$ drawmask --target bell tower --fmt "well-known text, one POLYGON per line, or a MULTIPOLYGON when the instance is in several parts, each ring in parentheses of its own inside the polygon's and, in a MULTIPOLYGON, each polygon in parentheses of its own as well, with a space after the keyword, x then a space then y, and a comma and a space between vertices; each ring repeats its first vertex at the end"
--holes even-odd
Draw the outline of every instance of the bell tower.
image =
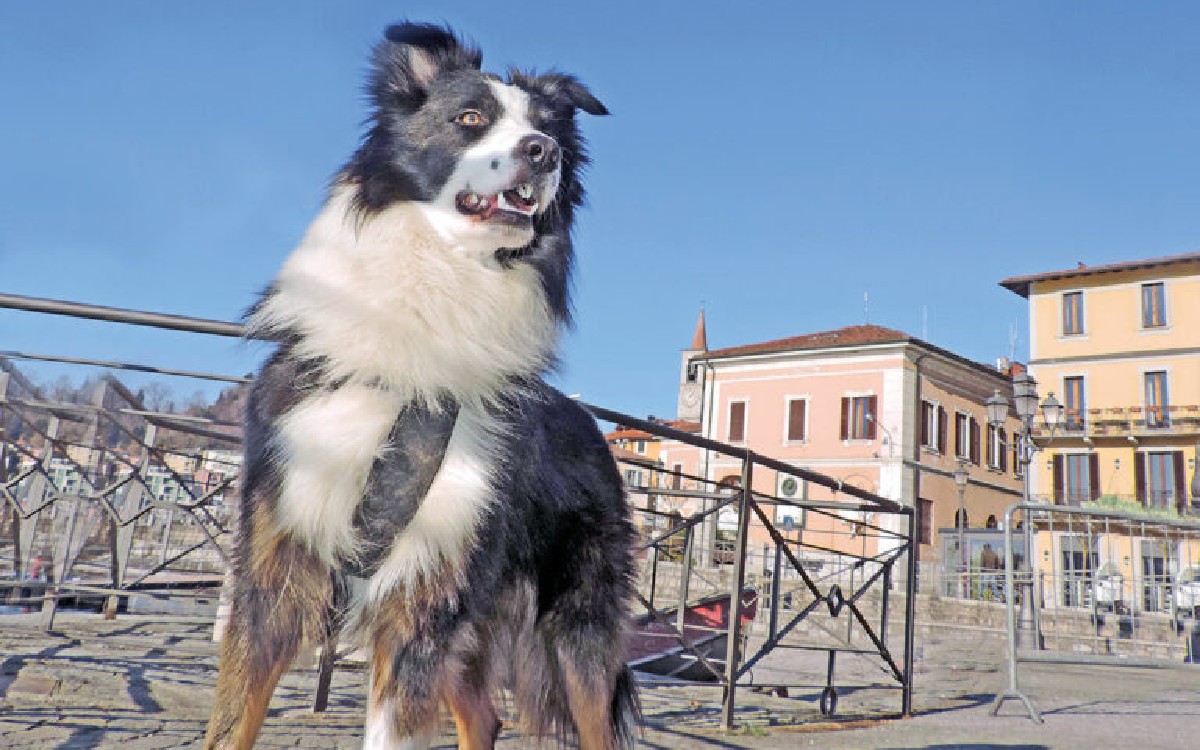
POLYGON ((690 348, 681 351, 681 365, 677 412, 677 419, 700 422, 702 417, 703 381, 700 365, 692 361, 694 357, 707 351, 705 318, 703 308, 701 308, 690 348))

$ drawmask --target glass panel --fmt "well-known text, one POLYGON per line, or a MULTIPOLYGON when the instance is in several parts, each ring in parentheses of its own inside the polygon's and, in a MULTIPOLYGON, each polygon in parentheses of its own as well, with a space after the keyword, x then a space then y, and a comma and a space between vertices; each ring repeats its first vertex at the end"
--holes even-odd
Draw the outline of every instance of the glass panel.
POLYGON ((1064 459, 1064 504, 1076 506, 1082 502, 1091 501, 1089 463, 1089 456, 1085 454, 1065 454, 1064 459))
POLYGON ((1168 407, 1166 375, 1165 371, 1147 372, 1145 378, 1146 427, 1163 427, 1168 426, 1168 407))
POLYGON ((1065 411, 1064 416, 1066 429, 1082 429, 1084 424, 1085 405, 1084 398, 1084 380, 1081 376, 1064 378, 1065 411))
POLYGON ((1146 507, 1171 508, 1175 506, 1175 489, 1176 489, 1173 454, 1169 452, 1161 452, 1146 454, 1146 507))

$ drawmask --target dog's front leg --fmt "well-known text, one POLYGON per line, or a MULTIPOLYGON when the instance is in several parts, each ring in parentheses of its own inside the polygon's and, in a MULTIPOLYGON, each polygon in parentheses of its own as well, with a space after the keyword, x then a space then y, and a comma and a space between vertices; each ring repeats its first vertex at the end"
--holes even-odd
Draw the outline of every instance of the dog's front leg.
POLYGON ((436 601, 438 597, 431 588, 402 587, 380 603, 369 616, 372 626, 372 665, 363 750, 428 750, 437 733, 440 704, 461 665, 455 657, 459 615, 451 606, 436 601))
POLYGON ((270 698, 280 677, 294 659, 302 641, 321 637, 327 627, 333 588, 328 568, 293 538, 276 530, 264 513, 254 517, 236 569, 229 625, 223 638, 215 701, 208 725, 204 747, 209 750, 248 750, 253 746, 267 712, 270 698))

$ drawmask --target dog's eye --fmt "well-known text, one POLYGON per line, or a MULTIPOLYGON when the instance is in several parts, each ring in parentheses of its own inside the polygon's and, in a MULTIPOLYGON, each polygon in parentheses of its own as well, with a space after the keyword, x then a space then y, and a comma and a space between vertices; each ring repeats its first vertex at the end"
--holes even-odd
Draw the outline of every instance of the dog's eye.
POLYGON ((487 119, 482 113, 476 110, 465 110, 456 116, 455 122, 468 127, 479 127, 487 124, 487 119))

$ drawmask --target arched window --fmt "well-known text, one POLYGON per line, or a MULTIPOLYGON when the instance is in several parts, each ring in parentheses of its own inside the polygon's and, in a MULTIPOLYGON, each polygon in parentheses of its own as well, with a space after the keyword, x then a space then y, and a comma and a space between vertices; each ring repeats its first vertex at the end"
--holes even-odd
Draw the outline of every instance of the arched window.
POLYGON ((966 509, 958 509, 955 514, 955 528, 961 528, 965 529, 970 527, 969 518, 966 509))
POLYGON ((994 529, 998 528, 998 521, 995 515, 989 515, 985 523, 986 528, 990 529, 994 529))

